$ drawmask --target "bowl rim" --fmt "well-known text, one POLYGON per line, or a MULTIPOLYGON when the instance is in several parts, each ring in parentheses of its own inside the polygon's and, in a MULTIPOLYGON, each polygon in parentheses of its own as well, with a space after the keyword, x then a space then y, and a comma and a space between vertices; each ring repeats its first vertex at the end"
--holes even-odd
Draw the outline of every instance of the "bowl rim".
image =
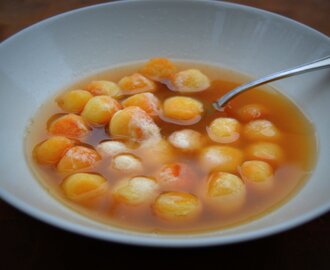
MULTIPOLYGON (((127 0, 123 1, 119 0, 115 0, 114 2, 109 2, 96 4, 83 7, 71 10, 54 15, 37 22, 22 29, 12 35, 8 37, 0 43, 0 48, 10 42, 18 36, 24 34, 37 28, 67 16, 77 13, 83 12, 88 10, 95 9, 99 8, 103 6, 124 5, 132 3, 154 3, 154 0, 127 0)), ((280 14, 251 6, 236 3, 219 1, 209 0, 186 0, 186 2, 194 2, 198 3, 218 6, 231 7, 241 9, 258 13, 263 13, 288 22, 299 26, 315 33, 321 36, 329 41, 330 37, 323 33, 305 24, 280 14)), ((178 2, 182 3, 182 0, 157 0, 158 3, 171 3, 178 2)))
MULTIPOLYGON (((250 231, 228 236, 221 235, 217 236, 197 233, 192 237, 182 238, 178 238, 173 235, 166 235, 166 237, 153 237, 134 232, 126 234, 120 232, 102 231, 79 224, 71 222, 59 217, 54 216, 50 214, 32 206, 0 187, 0 198, 17 209, 45 223, 65 230, 71 232, 101 240, 133 245, 159 247, 200 247, 229 244, 261 238, 282 232, 291 229, 307 222, 329 211, 330 209, 330 202, 322 205, 310 211, 276 225, 269 226, 265 228, 250 231)), ((0 43, 0 50, 14 41, 17 37, 28 33, 62 18, 90 10, 97 9, 104 6, 125 5, 131 5, 131 3, 156 3, 152 0, 128 0, 124 1, 119 1, 97 4, 84 7, 65 12, 48 18, 36 23, 21 30, 0 43)), ((189 0, 192 2, 209 5, 229 7, 259 14, 261 13, 279 19, 306 29, 306 31, 313 32, 329 42, 330 38, 326 35, 304 24, 287 17, 272 12, 249 6, 233 3, 209 0, 189 0)), ((180 0, 160 0, 157 2, 170 3, 178 2, 180 0)))
POLYGON ((174 248, 191 247, 201 247, 231 244, 257 239, 276 234, 286 231, 303 224, 327 212, 330 208, 330 203, 317 208, 296 218, 283 222, 277 225, 269 226, 267 228, 250 231, 248 232, 238 233, 233 236, 218 236, 203 234, 200 235, 196 234, 196 237, 178 238, 173 235, 163 235, 166 237, 150 237, 138 233, 134 234, 134 232, 131 234, 122 233, 107 231, 101 231, 97 229, 91 228, 59 218, 31 206, 23 201, 0 189, 0 198, 17 209, 51 226, 63 229, 63 230, 100 240, 140 246, 159 247, 170 247, 174 248))

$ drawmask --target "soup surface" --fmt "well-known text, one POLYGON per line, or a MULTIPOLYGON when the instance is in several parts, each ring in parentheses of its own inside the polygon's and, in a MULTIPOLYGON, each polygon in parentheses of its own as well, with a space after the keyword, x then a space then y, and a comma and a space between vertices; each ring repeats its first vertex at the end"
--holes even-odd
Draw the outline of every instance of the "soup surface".
POLYGON ((34 174, 46 189, 69 207, 95 220, 111 225, 133 230, 157 233, 176 233, 199 232, 219 229, 240 224, 265 214, 284 203, 301 186, 311 173, 316 158, 316 140, 313 126, 292 102, 269 86, 261 87, 248 91, 234 99, 221 112, 213 110, 212 103, 224 94, 249 79, 244 75, 214 66, 191 62, 173 62, 164 58, 156 58, 142 63, 115 68, 92 76, 72 85, 42 105, 28 129, 26 140, 26 155, 34 174))

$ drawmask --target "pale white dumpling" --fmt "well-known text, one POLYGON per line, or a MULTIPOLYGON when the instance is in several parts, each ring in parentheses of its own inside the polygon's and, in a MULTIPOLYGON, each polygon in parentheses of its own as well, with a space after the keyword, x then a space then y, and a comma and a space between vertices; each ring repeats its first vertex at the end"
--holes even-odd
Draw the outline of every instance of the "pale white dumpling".
POLYGON ((135 156, 131 154, 120 154, 112 158, 111 165, 111 167, 115 170, 125 174, 140 173, 143 171, 143 166, 141 160, 135 156))
POLYGON ((206 170, 219 170, 229 172, 236 172, 238 168, 243 162, 243 152, 239 149, 233 147, 227 146, 221 146, 215 145, 207 147, 202 150, 199 158, 202 166, 206 170))
POLYGON ((177 131, 176 131, 171 134, 168 139, 171 145, 183 151, 195 151, 201 148, 202 144, 202 136, 199 132, 189 129, 185 129, 177 131))
POLYGON ((159 187, 158 183, 154 179, 147 177, 137 176, 139 177, 135 177, 128 179, 124 179, 120 181, 116 185, 113 190, 113 196, 116 201, 124 203, 130 205, 138 205, 148 203, 152 201, 157 195, 159 187))
POLYGON ((210 86, 210 82, 207 76, 200 71, 201 70, 193 69, 189 69, 187 70, 181 71, 175 74, 173 79, 169 85, 170 89, 174 91, 190 93, 188 92, 198 92, 206 90, 210 86))
POLYGON ((118 141, 104 141, 97 145, 96 149, 99 154, 104 158, 108 157, 112 157, 118 154, 125 153, 129 152, 129 148, 123 143, 118 141))

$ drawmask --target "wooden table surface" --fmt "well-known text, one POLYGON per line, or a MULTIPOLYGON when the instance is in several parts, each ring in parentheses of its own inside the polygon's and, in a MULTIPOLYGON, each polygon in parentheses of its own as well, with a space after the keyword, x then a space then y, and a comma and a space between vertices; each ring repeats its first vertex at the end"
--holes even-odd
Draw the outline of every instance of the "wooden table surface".
MULTIPOLYGON (((228 266, 233 267, 241 265, 245 268, 280 269, 330 269, 330 214, 323 215, 313 221, 286 232, 265 238, 248 242, 233 245, 207 248, 189 249, 164 249, 146 248, 122 245, 90 239, 63 231, 40 222, 18 211, 6 203, 0 200, 0 269, 34 269, 39 266, 48 269, 67 269, 81 265, 95 269, 100 269, 105 266, 110 270, 116 265, 123 267, 131 267, 152 265, 156 267, 177 269, 208 265, 217 269, 223 269, 228 266)), ((20 30, 41 20, 60 13, 81 7, 109 1, 93 0, 0 0, 0 42, 20 30)), ((284 15, 310 26, 330 36, 330 0, 237 0, 228 2, 239 3, 260 8, 284 15)))

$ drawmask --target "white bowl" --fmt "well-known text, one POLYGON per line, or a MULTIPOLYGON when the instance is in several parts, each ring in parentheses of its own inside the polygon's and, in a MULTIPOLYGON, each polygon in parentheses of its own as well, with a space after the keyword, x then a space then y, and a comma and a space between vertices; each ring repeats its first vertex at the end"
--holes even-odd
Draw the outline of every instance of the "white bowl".
POLYGON ((326 212, 330 207, 330 179, 329 172, 330 150, 330 119, 328 115, 330 99, 330 78, 329 70, 320 71, 280 81, 275 85, 300 106, 306 114, 315 124, 320 148, 318 162, 312 177, 298 194, 283 206, 255 221, 225 230, 193 235, 155 235, 132 232, 106 226, 88 219, 68 209, 48 194, 33 177, 24 157, 23 140, 26 127, 39 106, 50 96, 70 83, 96 71, 129 62, 147 59, 154 56, 162 56, 206 62, 227 67, 257 77, 300 64, 330 54, 330 39, 316 31, 289 19, 253 8, 220 2, 204 1, 125 1, 88 7, 51 18, 26 29, 0 44, 0 120, 1 128, 0 141, 2 145, 0 194, 1 198, 21 210, 45 222, 73 232, 101 239, 126 243, 156 246, 200 246, 231 243, 260 237, 272 234, 294 227, 326 212))

